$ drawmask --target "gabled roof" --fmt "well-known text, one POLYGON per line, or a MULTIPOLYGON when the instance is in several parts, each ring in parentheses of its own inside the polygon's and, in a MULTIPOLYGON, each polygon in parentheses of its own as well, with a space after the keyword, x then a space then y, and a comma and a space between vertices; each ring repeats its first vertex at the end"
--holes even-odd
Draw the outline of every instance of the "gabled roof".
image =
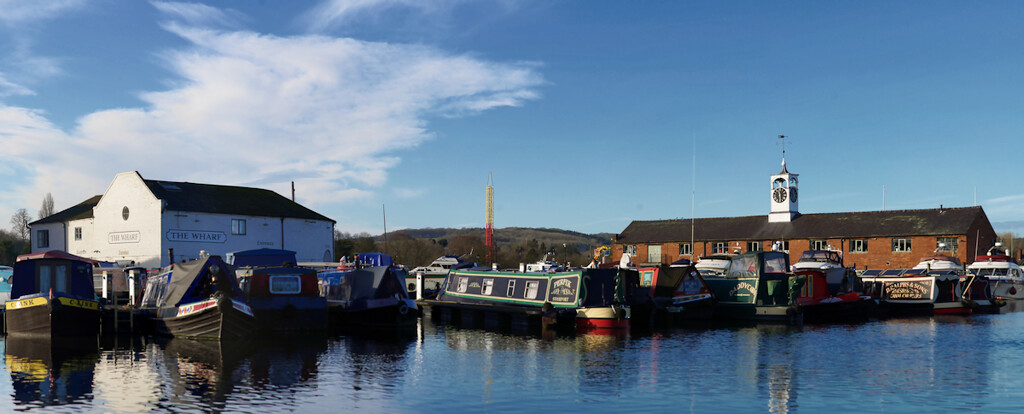
MULTIPOLYGON (((166 210, 204 213, 296 218, 334 222, 335 221, 288 199, 273 191, 257 188, 149 180, 143 180, 155 197, 166 201, 166 210)), ((93 209, 103 196, 97 195, 79 204, 32 223, 30 225, 62 222, 93 217, 93 209)))
MULTIPOLYGON (((809 239, 814 238, 859 238, 905 236, 951 235, 966 234, 977 219, 983 218, 988 221, 982 208, 978 207, 838 213, 807 214, 799 215, 790 222, 769 223, 766 215, 756 216, 721 218, 698 218, 693 220, 694 241, 809 239)), ((675 220, 633 221, 616 239, 616 243, 656 243, 689 241, 691 237, 691 219, 673 219, 675 220)))
POLYGON ((98 203, 103 195, 96 195, 76 205, 34 222, 30 223, 30 225, 50 223, 57 223, 93 217, 93 209, 98 203))
POLYGON ((272 191, 258 188, 150 180, 143 180, 155 197, 166 201, 166 210, 223 214, 299 218, 335 222, 332 220, 272 191))

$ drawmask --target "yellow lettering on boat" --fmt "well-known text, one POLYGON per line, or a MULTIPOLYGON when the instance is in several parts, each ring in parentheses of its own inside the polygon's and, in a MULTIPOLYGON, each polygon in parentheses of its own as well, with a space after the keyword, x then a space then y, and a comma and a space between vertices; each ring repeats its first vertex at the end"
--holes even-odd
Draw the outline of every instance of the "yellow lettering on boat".
POLYGON ((71 298, 63 297, 57 298, 61 304, 67 306, 75 307, 92 310, 98 310, 98 302, 86 300, 71 298))
POLYGON ((33 298, 25 299, 13 301, 8 301, 5 306, 7 310, 12 310, 44 305, 48 303, 47 299, 43 297, 37 297, 33 298))

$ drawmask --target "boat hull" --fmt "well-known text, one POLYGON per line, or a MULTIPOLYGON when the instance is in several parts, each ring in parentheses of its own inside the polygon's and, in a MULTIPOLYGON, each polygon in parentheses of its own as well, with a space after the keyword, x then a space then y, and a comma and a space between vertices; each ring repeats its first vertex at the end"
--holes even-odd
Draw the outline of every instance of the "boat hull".
POLYGON ((63 297, 52 298, 37 297, 8 302, 5 306, 5 312, 4 316, 6 331, 8 335, 35 337, 66 336, 83 336, 98 335, 100 326, 100 315, 97 302, 93 301, 63 297))
POLYGON ((608 306, 610 307, 576 308, 576 327, 588 329, 626 329, 630 327, 630 307, 624 307, 608 306))
POLYGON ((343 329, 357 327, 389 328, 413 326, 417 323, 419 312, 415 302, 407 299, 387 298, 380 298, 350 303, 338 302, 328 304, 329 324, 332 329, 343 329))
POLYGON ((263 331, 287 332, 300 331, 313 331, 326 329, 328 325, 328 309, 326 299, 318 297, 314 298, 304 297, 255 297, 249 299, 249 304, 256 319, 259 323, 257 329, 263 331))
POLYGON ((201 339, 239 339, 249 336, 255 328, 256 320, 251 310, 248 306, 241 302, 225 298, 219 298, 193 303, 171 308, 163 308, 159 310, 154 322, 156 333, 168 336, 201 339))

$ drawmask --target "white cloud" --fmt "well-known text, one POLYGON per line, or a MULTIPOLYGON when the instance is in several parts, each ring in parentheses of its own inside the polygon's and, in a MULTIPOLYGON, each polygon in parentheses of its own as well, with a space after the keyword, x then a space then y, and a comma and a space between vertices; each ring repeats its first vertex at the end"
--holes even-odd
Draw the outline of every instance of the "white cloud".
MULTIPOLYGON (((368 18, 372 19, 376 14, 389 9, 401 9, 418 13, 425 18, 421 20, 435 21, 442 20, 455 8, 461 4, 477 2, 484 3, 479 0, 434 0, 430 1, 416 0, 325 0, 309 11, 302 19, 312 32, 322 32, 342 26, 354 21, 368 18)), ((511 9, 518 0, 490 1, 484 2, 490 5, 511 9)))
POLYGON ((57 202, 60 209, 103 191, 117 171, 139 170, 145 178, 224 184, 255 183, 288 195, 289 180, 301 177, 299 199, 314 208, 330 203, 369 198, 375 188, 387 182, 387 171, 401 161, 392 152, 416 146, 432 137, 426 126, 426 118, 439 115, 464 115, 502 106, 516 106, 537 96, 534 90, 543 80, 530 63, 493 63, 420 45, 399 45, 320 36, 281 37, 242 31, 217 31, 170 23, 164 27, 192 43, 191 49, 167 51, 161 55, 177 77, 169 90, 141 94, 145 107, 102 110, 81 117, 72 131, 66 133, 49 123, 42 112, 10 107, 0 108, 0 148, 4 148, 3 158, 29 174, 24 186, 0 198, 16 198, 32 206, 47 192, 75 199, 57 202))
POLYGON ((86 3, 86 0, 33 0, 29 1, 21 0, 0 0, 0 22, 9 25, 27 23, 52 17, 63 12, 80 7, 86 3))
POLYGON ((157 2, 155 1, 150 3, 161 12, 168 15, 179 18, 191 25, 198 26, 219 26, 233 28, 240 27, 240 21, 245 19, 244 15, 234 10, 224 10, 198 3, 164 2, 157 2))

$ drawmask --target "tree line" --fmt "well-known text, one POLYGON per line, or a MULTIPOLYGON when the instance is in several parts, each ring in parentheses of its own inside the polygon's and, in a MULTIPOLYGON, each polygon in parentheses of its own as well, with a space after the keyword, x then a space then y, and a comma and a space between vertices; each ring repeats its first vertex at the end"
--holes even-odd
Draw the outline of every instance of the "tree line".
MULTIPOLYGON (((335 259, 340 260, 343 256, 350 260, 355 253, 382 252, 391 255, 396 263, 403 264, 410 268, 427 265, 440 256, 449 254, 459 256, 466 261, 475 262, 480 266, 489 266, 486 247, 482 235, 468 234, 455 235, 451 240, 444 238, 415 238, 403 231, 388 235, 386 239, 373 237, 366 233, 353 235, 345 232, 335 231, 335 259)), ((546 258, 561 263, 568 263, 574 266, 582 266, 590 262, 595 245, 579 243, 554 243, 539 242, 536 238, 520 240, 514 242, 496 243, 496 257, 494 261, 501 269, 518 268, 520 263, 533 263, 546 258)))
MULTIPOLYGON (((31 252, 29 223, 33 221, 31 216, 25 208, 20 208, 12 216, 10 221, 11 227, 11 231, 0 229, 0 265, 10 265, 14 263, 18 255, 22 254, 26 254, 31 252)), ((43 219, 55 213, 54 208, 54 201, 51 194, 47 193, 43 200, 42 205, 38 213, 38 219, 43 219)))

